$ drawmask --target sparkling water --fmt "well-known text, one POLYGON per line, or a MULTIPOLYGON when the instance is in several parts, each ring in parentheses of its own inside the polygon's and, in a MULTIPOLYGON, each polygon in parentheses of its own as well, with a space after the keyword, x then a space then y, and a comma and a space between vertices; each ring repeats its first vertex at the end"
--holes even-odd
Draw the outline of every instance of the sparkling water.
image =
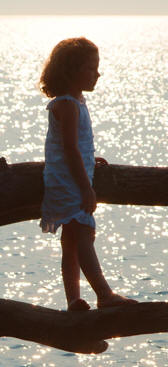
MULTIPOLYGON (((84 36, 89 38, 99 46, 100 54, 100 71, 101 75, 94 92, 85 94, 93 123, 97 156, 102 156, 112 163, 151 166, 167 166, 168 154, 167 143, 168 121, 168 17, 41 17, 0 17, 0 37, 1 41, 0 56, 0 125, 1 147, 0 156, 4 156, 9 163, 44 160, 44 143, 47 126, 47 113, 45 109, 48 100, 38 91, 38 82, 43 63, 54 45, 65 37, 84 36)), ((168 265, 168 219, 167 208, 161 207, 129 206, 99 204, 95 214, 97 226, 96 248, 105 275, 113 290, 123 295, 133 297, 140 301, 168 301, 167 269, 168 265)), ((57 309, 67 309, 60 269, 61 258, 60 231, 54 236, 50 234, 42 234, 39 225, 39 221, 30 221, 0 227, 0 256, 1 260, 0 283, 0 298, 7 298, 57 309)), ((148 366, 157 367, 168 366, 168 337, 165 333, 108 340, 110 345, 106 352, 100 355, 86 355, 70 353, 33 343, 11 338, 0 338, 0 366, 21 367, 80 367, 144 367, 148 366)), ((97 301, 93 292, 83 276, 81 280, 81 293, 94 309, 97 301)))

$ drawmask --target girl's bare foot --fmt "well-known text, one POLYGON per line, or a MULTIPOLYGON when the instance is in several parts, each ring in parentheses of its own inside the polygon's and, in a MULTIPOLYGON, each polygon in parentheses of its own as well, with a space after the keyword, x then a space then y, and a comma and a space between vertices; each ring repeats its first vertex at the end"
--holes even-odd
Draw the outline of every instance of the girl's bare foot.
POLYGON ((113 294, 112 292, 111 297, 106 298, 102 300, 98 300, 97 307, 99 308, 103 308, 117 306, 123 305, 134 304, 138 303, 138 301, 121 296, 114 293, 113 294))
POLYGON ((84 300, 80 298, 78 299, 77 299, 71 302, 68 307, 68 311, 85 311, 90 309, 90 305, 84 300))

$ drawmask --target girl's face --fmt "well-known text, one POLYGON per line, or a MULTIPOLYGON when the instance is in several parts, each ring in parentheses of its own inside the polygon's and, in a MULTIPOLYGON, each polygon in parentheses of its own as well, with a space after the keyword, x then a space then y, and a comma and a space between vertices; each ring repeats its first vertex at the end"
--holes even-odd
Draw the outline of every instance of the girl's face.
POLYGON ((79 88, 84 91, 91 91, 93 90, 100 75, 98 71, 99 63, 99 56, 97 52, 96 52, 89 55, 87 60, 80 68, 79 73, 78 71, 77 83, 79 88))

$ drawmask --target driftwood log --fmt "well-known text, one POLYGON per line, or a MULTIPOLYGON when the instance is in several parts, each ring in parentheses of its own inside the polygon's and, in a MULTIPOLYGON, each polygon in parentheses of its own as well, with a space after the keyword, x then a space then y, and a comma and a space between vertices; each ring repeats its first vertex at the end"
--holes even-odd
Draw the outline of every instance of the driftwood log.
MULTIPOLYGON (((94 187, 98 202, 116 204, 147 205, 153 205, 168 206, 168 168, 118 165, 109 164, 104 166, 96 167, 94 177, 94 187)), ((7 165, 5 159, 1 157, 0 162, 0 226, 12 223, 33 219, 37 219, 41 217, 40 209, 44 190, 42 173, 44 168, 44 162, 30 162, 7 165)))
POLYGON ((104 310, 93 310, 78 312, 59 311, 51 309, 11 300, 2 300, 0 302, 0 336, 7 336, 35 342, 68 351, 83 353, 100 353, 106 350, 108 346, 104 339, 127 336, 156 333, 157 332, 168 332, 168 303, 160 302, 152 302, 102 309, 104 310))

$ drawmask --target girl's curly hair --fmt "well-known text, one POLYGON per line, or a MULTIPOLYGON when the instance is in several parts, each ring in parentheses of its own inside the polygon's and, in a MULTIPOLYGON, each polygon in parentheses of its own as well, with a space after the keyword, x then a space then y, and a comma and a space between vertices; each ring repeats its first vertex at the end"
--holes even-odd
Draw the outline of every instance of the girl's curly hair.
POLYGON ((49 97, 54 97, 63 94, 67 92, 69 87, 73 82, 81 66, 87 61, 88 55, 94 52, 98 52, 98 48, 95 44, 83 37, 78 38, 71 38, 64 40, 60 42, 55 46, 45 64, 41 75, 39 84, 40 86, 40 90, 49 97))

